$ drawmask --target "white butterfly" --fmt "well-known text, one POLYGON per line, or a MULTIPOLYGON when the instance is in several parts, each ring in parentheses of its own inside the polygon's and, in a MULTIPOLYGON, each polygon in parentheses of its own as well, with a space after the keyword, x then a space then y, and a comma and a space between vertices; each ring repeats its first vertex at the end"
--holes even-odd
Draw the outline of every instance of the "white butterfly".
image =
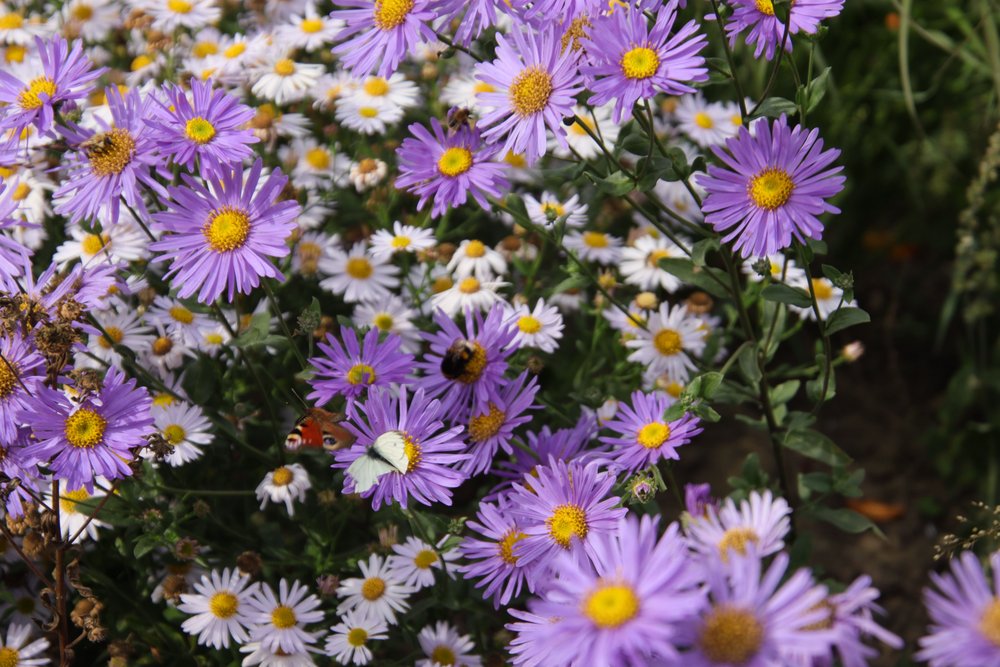
POLYGON ((389 431, 379 436, 367 450, 349 466, 346 472, 354 481, 354 492, 363 493, 373 486, 382 475, 391 472, 406 473, 410 462, 405 450, 405 435, 399 431, 389 431))

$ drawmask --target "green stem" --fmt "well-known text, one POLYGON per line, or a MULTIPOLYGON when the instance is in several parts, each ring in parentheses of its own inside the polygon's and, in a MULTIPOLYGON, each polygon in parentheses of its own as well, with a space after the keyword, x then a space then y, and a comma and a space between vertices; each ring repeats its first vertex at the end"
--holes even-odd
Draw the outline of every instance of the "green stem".
POLYGON ((264 278, 261 282, 270 305, 292 350, 302 369, 308 368, 308 363, 298 348, 290 330, 285 321, 280 307, 268 280, 264 278))

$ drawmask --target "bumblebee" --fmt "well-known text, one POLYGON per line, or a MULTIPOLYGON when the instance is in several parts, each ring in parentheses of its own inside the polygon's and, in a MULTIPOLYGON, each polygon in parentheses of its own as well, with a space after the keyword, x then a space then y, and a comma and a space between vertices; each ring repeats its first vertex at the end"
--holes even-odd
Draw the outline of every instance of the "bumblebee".
POLYGON ((470 125, 471 109, 463 107, 453 107, 448 111, 447 124, 450 133, 456 133, 461 127, 466 127, 470 125))
POLYGON ((459 338, 448 349, 442 359, 441 364, 441 370, 443 375, 448 379, 455 380, 462 376, 466 371, 469 363, 474 358, 475 350, 473 343, 465 339, 459 338))
POLYGON ((110 133, 97 133, 80 144, 79 148, 86 153, 87 157, 94 156, 99 156, 109 151, 113 145, 113 139, 110 133))

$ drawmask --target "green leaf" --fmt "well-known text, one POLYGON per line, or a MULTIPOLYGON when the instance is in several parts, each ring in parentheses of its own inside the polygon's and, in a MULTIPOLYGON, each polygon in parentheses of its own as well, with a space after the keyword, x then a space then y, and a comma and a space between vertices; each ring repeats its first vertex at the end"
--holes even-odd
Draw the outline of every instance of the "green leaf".
POLYGON ((591 174, 590 177, 601 191, 614 196, 620 197, 632 191, 635 185, 633 180, 622 171, 617 171, 602 179, 595 179, 591 174))
POLYGON ((721 373, 712 371, 697 377, 701 382, 700 387, 699 398, 711 399, 715 394, 722 382, 723 376, 721 373))
POLYGON ((799 380, 790 380, 773 387, 770 391, 770 398, 773 405, 780 405, 786 403, 792 399, 799 390, 801 383, 799 380))
POLYGON ((828 523, 848 533, 859 533, 870 530, 882 536, 881 530, 868 518, 852 510, 845 508, 836 509, 824 507, 816 507, 812 513, 815 518, 828 523))
POLYGON ((626 152, 641 156, 648 154, 651 141, 644 133, 635 133, 627 135, 620 145, 621 149, 626 152))
POLYGON ((831 314, 826 321, 825 326, 825 331, 828 336, 843 329, 860 324, 867 323, 871 321, 870 315, 862 309, 854 307, 842 307, 831 314))
POLYGON ((708 252, 719 248, 719 244, 717 240, 713 238, 706 238, 694 244, 691 249, 691 261, 695 267, 701 267, 705 266, 705 258, 708 252))
POLYGON ((812 492, 823 494, 828 493, 832 488, 832 478, 828 473, 820 472, 814 472, 810 473, 799 473, 798 483, 800 495, 806 498, 812 492))
POLYGON ((737 362, 742 375, 750 384, 755 385, 759 382, 762 376, 757 360, 757 347, 752 345, 744 348, 740 353, 737 362))
POLYGON ((828 86, 831 67, 826 67, 820 74, 807 84, 804 95, 804 106, 807 113, 811 112, 819 105, 826 93, 828 86))
POLYGON ((787 432, 782 440, 782 445, 807 457, 834 467, 848 465, 852 459, 829 438, 821 433, 811 429, 795 430, 787 432))
POLYGON ((689 259, 679 258, 664 258, 658 261, 659 267, 684 281, 693 285, 718 298, 726 298, 730 295, 725 287, 727 277, 721 270, 706 266, 702 267, 695 266, 689 259))
POLYGON ((145 555, 150 552, 160 544, 161 540, 158 535, 150 535, 142 535, 136 542, 133 548, 133 556, 137 559, 141 558, 145 555))
POLYGON ((667 422, 674 421, 681 418, 685 413, 685 407, 682 403, 678 401, 669 406, 663 413, 662 419, 667 422))
POLYGON ((836 268, 831 265, 823 264, 821 268, 823 275, 827 278, 832 282, 834 282, 840 278, 844 274, 836 268))
POLYGON ((797 112, 797 107, 793 101, 779 97, 769 97, 758 108, 755 113, 751 114, 751 119, 762 117, 770 117, 775 118, 779 117, 783 114, 794 116, 797 112))
POLYGON ((810 296, 803 290, 781 283, 773 283, 764 287, 761 294, 764 299, 775 302, 788 304, 805 308, 810 307, 812 302, 810 296))

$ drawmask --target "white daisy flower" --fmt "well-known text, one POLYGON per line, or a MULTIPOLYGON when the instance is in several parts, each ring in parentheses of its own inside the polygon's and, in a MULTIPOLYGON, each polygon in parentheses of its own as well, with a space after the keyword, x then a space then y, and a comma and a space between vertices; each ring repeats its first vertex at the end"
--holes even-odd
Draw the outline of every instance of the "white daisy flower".
POLYGON ((387 564, 403 581, 407 585, 417 590, 434 585, 435 581, 434 569, 442 570, 454 579, 454 567, 450 565, 459 558, 460 554, 457 549, 442 551, 448 536, 440 540, 436 549, 416 537, 409 536, 403 544, 396 544, 392 547, 394 554, 387 557, 387 564))
POLYGON ((171 33, 179 28, 186 28, 190 30, 196 30, 216 23, 221 16, 221 10, 214 0, 141 0, 132 4, 154 19, 151 27, 164 33, 171 33))
POLYGON ((375 232, 370 239, 370 252, 373 257, 380 258, 388 258, 397 253, 404 252, 416 252, 432 248, 436 243, 433 230, 415 227, 410 225, 405 225, 395 220, 392 231, 382 229, 375 232))
POLYGON ((129 70, 125 77, 125 83, 128 87, 133 88, 139 87, 144 83, 153 80, 165 68, 167 61, 165 56, 159 52, 151 53, 140 53, 133 58, 129 66, 129 70))
POLYGON ((319 269, 329 277, 319 283, 322 288, 342 297, 347 302, 371 301, 383 299, 399 286, 399 268, 384 259, 373 257, 367 251, 366 245, 362 242, 355 245, 346 253, 340 248, 328 249, 327 254, 319 262, 319 269))
POLYGON ((9 187, 13 190, 11 199, 17 205, 10 217, 31 224, 40 225, 44 223, 46 216, 52 213, 49 203, 49 197, 46 193, 54 189, 53 184, 41 174, 29 169, 20 169, 16 174, 8 178, 9 187))
POLYGON ((720 145, 731 135, 728 128, 731 124, 725 108, 718 104, 707 102, 700 93, 696 93, 682 96, 678 98, 674 116, 680 130, 699 146, 704 147, 720 145))
MULTIPOLYGON (((738 101, 718 102, 722 109, 721 115, 727 119, 723 126, 729 137, 735 137, 743 126, 743 119, 738 101)), ((747 109, 752 109, 754 105, 754 101, 748 98, 744 101, 747 109)), ((754 135, 753 126, 757 121, 751 124, 750 131, 754 135)))
POLYGON ((227 328, 220 323, 212 326, 206 329, 201 332, 201 341, 194 347, 197 349, 211 356, 215 355, 230 341, 232 337, 227 328))
POLYGON ((37 580, 28 579, 24 586, 8 588, 9 601, 0 602, 0 616, 6 619, 10 623, 24 623, 33 624, 45 621, 49 611, 41 605, 39 594, 39 584, 37 580))
POLYGON ((497 293, 498 289, 510 283, 497 281, 482 282, 473 276, 468 276, 454 283, 452 287, 441 292, 434 294, 430 301, 432 308, 443 310, 450 318, 468 309, 482 311, 488 310, 496 303, 504 300, 503 296, 497 293))
POLYGON ((350 610, 341 618, 341 622, 329 629, 331 633, 327 638, 325 646, 326 654, 332 657, 340 664, 367 665, 373 657, 371 650, 368 646, 368 642, 375 640, 383 640, 388 638, 388 627, 384 622, 350 610))
POLYGON ((364 302, 357 304, 351 319, 358 328, 377 327, 380 331, 397 334, 402 338, 403 342, 402 346, 404 350, 413 353, 419 351, 421 342, 420 330, 413 324, 412 319, 416 314, 402 299, 395 295, 391 295, 377 301, 364 302))
POLYGON ((769 271, 770 279, 775 282, 783 282, 790 285, 805 286, 805 271, 796 265, 795 260, 780 253, 776 253, 762 258, 751 258, 744 261, 742 265, 742 271, 752 282, 759 282, 764 279, 753 267, 761 259, 766 259, 769 265, 769 271))
POLYGON ((458 630, 446 622, 439 621, 433 626, 426 626, 419 632, 418 639, 419 643, 427 658, 416 661, 415 667, 438 667, 446 665, 461 665, 465 667, 481 667, 482 663, 479 657, 470 653, 475 647, 469 635, 459 635, 458 630))
POLYGON ((638 363, 655 373, 669 373, 672 377, 684 381, 689 377, 690 372, 696 368, 689 355, 699 355, 704 350, 706 343, 701 327, 701 319, 692 316, 682 304, 671 308, 669 304, 663 302, 658 310, 651 313, 646 330, 638 329, 635 338, 627 341, 626 345, 634 350, 628 357, 628 360, 638 363))
POLYGON ((316 663, 309 652, 301 652, 289 653, 270 650, 259 642, 251 642, 240 647, 240 652, 248 654, 240 664, 244 667, 258 666, 263 667, 314 667, 316 663))
MULTIPOLYGON (((90 334, 88 342, 88 351, 100 359, 117 367, 121 367, 122 359, 119 353, 113 348, 116 344, 132 350, 147 349, 154 337, 150 329, 143 324, 135 313, 101 312, 95 316, 103 331, 95 328, 90 334)), ((78 355, 80 364, 92 368, 96 362, 83 355, 78 355)))
POLYGON ((300 49, 306 51, 314 51, 332 43, 336 35, 344 26, 344 22, 318 14, 314 2, 308 2, 303 12, 291 15, 286 23, 277 26, 274 31, 275 42, 286 46, 290 49, 300 49))
POLYGON ((642 309, 633 304, 628 307, 628 314, 616 307, 610 306, 601 312, 604 317, 614 329, 619 331, 626 335, 633 336, 645 325, 648 320, 650 312, 648 310, 642 309))
MULTIPOLYGON (((300 229, 307 230, 314 230, 324 226, 331 218, 335 210, 334 202, 321 199, 315 191, 306 190, 306 201, 297 220, 300 229)), ((342 173, 336 166, 334 172, 334 183, 338 184, 342 173)), ((333 159, 338 159, 336 154, 333 159)))
POLYGON ((491 84, 478 80, 472 73, 465 73, 452 76, 444 87, 441 94, 442 100, 451 107, 464 108, 481 115, 490 111, 494 108, 483 104, 479 94, 497 92, 496 88, 491 84))
POLYGON ((315 277, 319 275, 319 261, 328 250, 339 247, 340 239, 338 234, 330 235, 324 232, 314 231, 303 233, 296 243, 292 255, 292 270, 305 277, 315 277))
POLYGON ((413 82, 406 79, 402 73, 396 72, 387 79, 377 76, 369 76, 357 82, 347 94, 350 101, 360 106, 383 104, 403 110, 417 106, 421 100, 418 86, 413 82))
POLYGON ((271 502, 278 503, 283 502, 290 516, 294 516, 294 502, 304 502, 307 490, 311 488, 311 483, 307 472, 301 464, 291 463, 279 467, 267 473, 255 491, 257 498, 262 501, 260 506, 262 510, 271 502))
POLYGON ((216 570, 202 576, 200 581, 194 584, 195 593, 182 594, 178 610, 193 615, 182 623, 182 629, 189 634, 196 635, 198 644, 227 649, 231 639, 240 645, 249 639, 248 631, 251 627, 249 601, 258 588, 258 583, 250 583, 249 577, 236 570, 226 568, 220 573, 216 570))
POLYGON ((202 339, 202 331, 212 326, 214 322, 207 314, 193 311, 180 301, 166 296, 158 295, 146 313, 145 317, 151 324, 165 328, 168 333, 179 335, 186 346, 197 346, 202 339))
POLYGON ((0 640, 0 664, 4 667, 36 667, 50 664, 50 659, 42 654, 49 648, 49 641, 43 637, 28 643, 32 630, 32 625, 12 623, 7 630, 5 641, 0 640))
POLYGON ((88 233, 78 225, 73 224, 66 226, 69 238, 56 249, 53 259, 63 269, 77 260, 86 265, 96 262, 108 263, 129 262, 148 257, 148 237, 136 226, 123 217, 118 224, 108 227, 100 233, 88 233))
MULTIPOLYGON (((214 439, 211 423, 198 405, 178 402, 175 400, 172 404, 163 406, 154 406, 151 411, 156 428, 173 449, 164 461, 173 468, 200 458, 202 454, 202 447, 210 445, 214 439)), ((142 455, 147 456, 148 451, 144 449, 142 455)))
POLYGON ((626 283, 636 285, 643 290, 653 290, 660 287, 670 293, 676 291, 682 284, 679 278, 661 268, 658 263, 663 258, 681 258, 685 256, 679 247, 664 236, 655 237, 647 235, 636 239, 633 246, 624 248, 621 253, 620 270, 626 283))
POLYGON ((732 550, 742 555, 750 550, 760 558, 780 551, 784 546, 784 538, 790 527, 789 515, 792 511, 784 498, 774 497, 768 489, 762 493, 755 490, 737 506, 731 498, 726 500, 721 508, 708 507, 706 514, 686 523, 685 527, 689 540, 689 546, 698 553, 720 555, 725 561, 732 550))
POLYGON ((332 183, 341 186, 345 185, 351 162, 348 157, 328 145, 319 143, 310 137, 303 139, 297 139, 279 150, 279 156, 284 164, 289 165, 292 177, 297 186, 311 188, 328 188, 332 183))
POLYGON ((339 100, 350 95, 358 85, 358 81, 346 71, 340 71, 333 73, 325 73, 316 84, 316 92, 313 106, 318 109, 333 109, 339 100))
POLYGON ((321 605, 317 595, 311 594, 306 586, 294 580, 289 588, 288 580, 282 578, 279 583, 278 595, 266 584, 262 584, 249 600, 249 619, 257 625, 252 630, 252 641, 259 641, 264 648, 274 652, 303 653, 307 651, 307 645, 315 643, 317 639, 315 635, 304 630, 306 624, 321 622, 323 618, 323 612, 317 609, 321 605))
POLYGON ((578 312, 585 301, 585 293, 578 289, 572 288, 549 296, 549 304, 556 306, 562 313, 569 313, 578 312))
MULTIPOLYGON (((844 301, 844 290, 836 286, 828 279, 824 277, 812 278, 812 286, 821 319, 825 321, 832 313, 842 307, 857 307, 856 300, 844 301)), ((789 309, 803 319, 810 320, 815 320, 816 314, 811 306, 805 308, 789 305, 789 309)), ((809 285, 803 271, 803 275, 799 277, 792 286, 797 287, 809 294, 809 285)))
POLYGON ((576 159, 574 152, 586 160, 600 156, 603 152, 598 144, 586 130, 589 130, 600 138, 608 150, 612 150, 619 136, 620 127, 611 120, 613 105, 596 106, 593 110, 593 116, 588 108, 575 105, 574 110, 576 116, 583 121, 586 129, 579 122, 575 122, 567 128, 566 137, 568 147, 563 146, 554 140, 550 140, 550 149, 556 157, 567 159, 576 159))
POLYGON ((36 15, 25 16, 25 11, 6 4, 0 4, 0 44, 17 45, 28 47, 33 46, 35 37, 45 37, 53 31, 51 26, 41 17, 36 15))
POLYGON ((372 135, 385 133, 387 125, 399 123, 404 114, 403 109, 396 105, 392 105, 383 102, 359 104, 355 99, 343 99, 338 103, 335 116, 338 122, 347 128, 363 134, 372 135))
POLYGON ((158 329, 157 334, 140 353, 145 364, 161 376, 171 371, 180 369, 186 358, 193 358, 196 354, 185 342, 179 332, 166 332, 161 325, 158 329))
POLYGON ((306 5, 309 0, 266 0, 265 5, 265 14, 272 23, 275 23, 283 21, 293 14, 301 14, 304 10, 306 5))
POLYGON ((352 611, 363 617, 384 622, 389 625, 396 625, 396 612, 404 613, 410 606, 406 599, 416 591, 412 588, 404 584, 396 573, 390 568, 382 557, 373 553, 367 561, 359 561, 358 565, 363 576, 359 578, 350 578, 343 581, 337 590, 338 597, 346 598, 338 605, 337 613, 341 615, 352 611))
MULTIPOLYGON (((77 536, 73 543, 78 543, 85 538, 97 541, 98 537, 98 528, 108 528, 110 525, 96 518, 91 518, 85 508, 91 510, 97 505, 106 494, 100 489, 108 488, 109 484, 105 478, 98 476, 95 480, 94 494, 89 493, 85 488, 73 489, 68 489, 64 480, 59 480, 60 529, 62 538, 67 540, 76 535, 77 536)), ((53 501, 50 491, 46 490, 43 493, 47 505, 52 506, 53 501)))
POLYGON ((565 201, 561 201, 553 194, 546 191, 541 196, 540 201, 529 194, 523 196, 528 215, 532 222, 546 229, 551 229, 562 219, 566 228, 576 228, 584 226, 587 221, 587 205, 580 204, 579 196, 575 194, 565 201))
POLYGON ((365 158, 357 162, 352 164, 350 168, 349 178, 356 191, 360 193, 370 189, 377 185, 384 179, 388 172, 388 168, 385 162, 377 159, 369 158, 365 158))
MULTIPOLYGON (((700 223, 703 219, 703 213, 691 193, 681 181, 667 181, 659 180, 654 187, 654 194, 659 198, 661 202, 683 218, 693 222, 700 223)), ((704 189, 696 183, 692 182, 691 185, 700 197, 704 197, 704 189)), ((642 218, 643 222, 649 223, 642 218)))
POLYGON ((302 138, 311 134, 311 122, 306 116, 300 113, 275 113, 272 125, 275 132, 279 137, 296 138, 302 138))
POLYGON ((194 583, 205 574, 205 570, 192 561, 177 563, 172 563, 165 566, 158 583, 154 588, 150 596, 151 601, 156 604, 164 602, 171 607, 176 607, 179 600, 179 595, 193 589, 194 583), (168 592, 166 588, 168 581, 176 577, 182 577, 184 582, 182 586, 172 585, 170 592, 171 596, 167 597, 168 592))
POLYGON ((574 251, 578 258, 584 261, 592 261, 605 265, 615 265, 619 260, 622 243, 621 239, 607 233, 589 230, 584 232, 576 231, 570 231, 564 236, 563 245, 568 249, 574 251))
POLYGON ((466 239, 461 242, 446 267, 459 280, 469 276, 473 276, 480 281, 489 281, 496 277, 502 277, 507 271, 507 262, 500 253, 476 239, 466 239))
POLYGON ((310 95, 319 78, 324 73, 324 66, 320 64, 306 63, 298 63, 290 59, 281 51, 275 51, 259 65, 254 70, 255 81, 252 87, 252 93, 256 96, 271 100, 280 105, 301 100, 310 95))
POLYGON ((546 304, 544 299, 539 299, 533 309, 529 309, 527 304, 521 303, 506 308, 506 321, 515 325, 517 336, 515 341, 518 346, 536 348, 548 353, 554 352, 559 346, 558 339, 562 338, 563 319, 557 308, 546 304))
POLYGON ((250 36, 237 33, 232 35, 224 35, 220 37, 218 47, 218 59, 217 70, 214 76, 221 82, 233 85, 242 83, 247 80, 249 71, 262 63, 269 49, 266 35, 262 34, 250 36))

